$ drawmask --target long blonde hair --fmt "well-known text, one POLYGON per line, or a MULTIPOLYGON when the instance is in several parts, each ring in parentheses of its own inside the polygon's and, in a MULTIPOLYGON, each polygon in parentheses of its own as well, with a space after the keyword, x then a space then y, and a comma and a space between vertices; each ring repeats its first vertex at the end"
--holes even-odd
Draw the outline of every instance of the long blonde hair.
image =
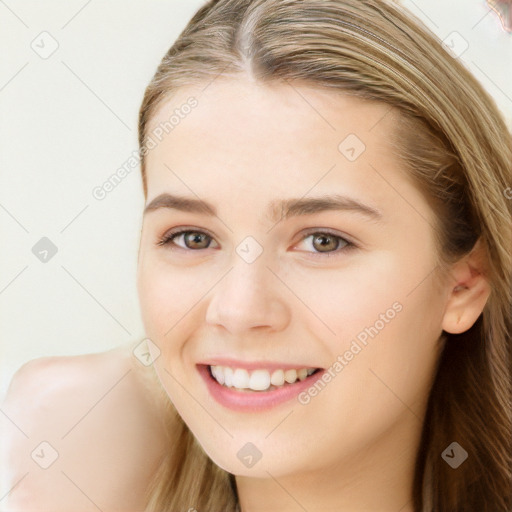
MULTIPOLYGON (((411 492, 416 512, 453 512, 458 511, 503 512, 512 510, 512 362, 511 358, 512 306, 512 201, 505 196, 512 185, 512 137, 493 99, 469 72, 418 19, 391 0, 211 0, 197 12, 164 57, 144 95, 139 115, 139 145, 145 147, 149 121, 163 101, 178 88, 208 82, 218 75, 234 79, 249 72, 261 83, 279 80, 303 82, 386 104, 398 114, 392 141, 400 158, 407 164, 411 176, 430 203, 437 217, 436 232, 441 267, 445 268, 470 251, 479 239, 487 253, 486 275, 493 290, 481 316, 469 331, 456 335, 443 333, 444 346, 431 388, 411 492), (441 459, 441 454, 455 439, 471 456, 455 471, 441 459)), ((234 512, 238 507, 234 477, 211 462, 166 396, 165 405, 170 434, 168 451, 148 492, 148 512, 175 512, 195 509, 201 512, 234 512)), ((145 159, 141 160, 144 191, 147 195, 145 159)))

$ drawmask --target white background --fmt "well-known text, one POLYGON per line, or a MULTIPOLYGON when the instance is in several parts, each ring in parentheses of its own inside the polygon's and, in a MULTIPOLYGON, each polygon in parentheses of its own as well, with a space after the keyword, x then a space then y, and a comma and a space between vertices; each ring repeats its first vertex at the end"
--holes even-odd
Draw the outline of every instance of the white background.
MULTIPOLYGON (((112 0, 24 1, 0 0, 0 217, 1 237, 0 260, 0 327, 1 367, 0 400, 15 370, 31 358, 53 355, 70 355, 107 350, 125 342, 144 338, 136 290, 136 264, 143 198, 139 168, 134 169, 102 202, 93 197, 92 190, 107 180, 137 149, 137 116, 143 93, 159 62, 197 8, 203 4, 202 0, 131 1, 112 0), (59 43, 57 51, 44 60, 30 46, 45 30, 59 43), (40 262, 31 251, 40 238, 47 237, 59 248, 57 254, 46 263, 40 262)), ((512 36, 504 31, 496 14, 481 0, 403 0, 403 4, 421 18, 442 40, 456 30, 470 46, 460 57, 493 96, 512 127, 512 36)))

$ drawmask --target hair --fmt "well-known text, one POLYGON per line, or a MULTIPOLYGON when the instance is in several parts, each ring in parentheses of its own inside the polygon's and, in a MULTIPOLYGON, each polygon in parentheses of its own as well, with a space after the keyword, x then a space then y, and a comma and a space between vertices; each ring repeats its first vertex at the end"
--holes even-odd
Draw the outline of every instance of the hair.
MULTIPOLYGON (((415 466, 412 496, 415 512, 453 512, 458 511, 503 512, 512 510, 512 319, 512 201, 505 196, 512 182, 512 136, 495 102, 463 64, 445 49, 442 43, 418 18, 391 0, 212 0, 197 11, 161 62, 145 93, 139 114, 139 142, 141 150, 145 147, 149 123, 159 107, 179 88, 210 83, 214 78, 232 80, 250 75, 259 83, 295 82, 344 93, 356 98, 388 104, 396 117, 390 139, 409 176, 430 203, 436 218, 434 229, 438 250, 439 270, 448 273, 451 264, 468 255, 478 241, 485 253, 485 276, 492 290, 482 313, 472 327, 461 335, 443 332, 439 342, 444 344, 433 377, 415 466), (455 440, 470 454, 467 460, 454 471, 440 455, 455 440)), ((166 396, 165 406, 170 433, 168 450, 148 492, 148 512, 173 512, 194 508, 201 512, 233 512, 239 508, 234 476, 218 467, 204 451, 166 396)), ((146 153, 141 151, 142 182, 147 197, 146 153)))

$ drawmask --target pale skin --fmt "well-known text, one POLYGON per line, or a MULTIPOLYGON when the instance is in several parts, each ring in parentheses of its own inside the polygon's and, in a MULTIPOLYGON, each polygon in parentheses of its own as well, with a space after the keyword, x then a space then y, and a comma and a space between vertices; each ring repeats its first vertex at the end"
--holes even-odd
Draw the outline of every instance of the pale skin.
MULTIPOLYGON (((193 94, 199 105, 148 154, 148 190, 146 205, 164 192, 205 201, 216 207, 216 216, 161 207, 145 213, 140 243, 138 285, 145 332, 161 352, 154 364, 163 386, 179 412, 208 455, 222 468, 235 474, 243 512, 391 511, 412 512, 411 489, 414 461, 442 330, 456 334, 471 328, 481 312, 491 290, 481 270, 483 258, 480 248, 454 265, 445 280, 437 279, 435 244, 432 231, 434 213, 386 143, 394 120, 386 105, 370 103, 310 87, 284 84, 260 85, 245 77, 234 80, 215 80, 210 86, 182 89, 159 109, 151 123, 154 128, 193 94), (212 400, 194 365, 206 357, 225 355, 248 361, 266 359, 329 368, 364 328, 372 325, 396 302, 403 308, 307 406, 295 400, 259 414, 231 411, 212 400), (281 199, 318 197, 337 194, 349 197, 381 212, 378 219, 354 210, 326 210, 280 220, 270 218, 269 202, 281 199), (367 148, 354 162, 347 159, 337 147, 348 134, 356 134, 367 148), (249 235, 257 240, 264 252, 250 264, 238 255, 235 248, 249 235), (160 238, 175 227, 209 235, 194 245, 194 237, 175 237, 176 246, 157 244, 160 238), (241 463, 236 453, 249 441, 261 451, 262 459, 250 469, 241 463), (332 233, 325 249, 312 234, 332 233), (343 239, 353 242, 357 248, 344 250, 343 239)), ((119 410, 140 411, 136 428, 125 428, 127 445, 150 443, 140 480, 148 479, 165 446, 163 428, 158 419, 158 404, 148 400, 147 393, 132 393, 140 384, 135 371, 109 407, 91 418, 90 432, 82 425, 82 435, 94 436, 97 428, 119 430, 119 410)), ((98 388, 116 381, 127 367, 126 347, 117 351, 57 361, 49 373, 58 379, 71 365, 80 370, 57 381, 63 385, 46 393, 56 410, 66 410, 74 394, 63 391, 86 381, 91 371, 97 378, 98 388)), ((108 490, 125 488, 128 477, 92 465, 83 470, 105 503, 115 503, 122 493, 108 490)), ((11 408, 30 399, 34 389, 22 384, 31 380, 28 370, 8 399, 11 408)), ((140 510, 140 490, 134 489, 123 510, 140 510)), ((33 406, 26 421, 36 432, 35 421, 49 413, 33 406)), ((124 461, 136 473, 141 454, 135 449, 124 461)), ((76 450, 63 464, 71 473, 79 455, 76 450)), ((83 403, 99 394, 84 390, 83 403)), ((107 454, 124 451, 104 443, 107 454)), ((28 450, 28 443, 18 443, 18 450, 28 450)), ((58 473, 50 483, 57 486, 58 473)))
POLYGON ((1 407, 2 455, 2 477, 7 478, 4 495, 14 486, 11 492, 0 501, 0 511, 5 512, 70 512, 97 512, 99 508, 106 512, 132 512, 144 510, 143 493, 162 455, 165 439, 160 411, 144 384, 144 366, 134 364, 130 343, 102 353, 65 357, 47 357, 30 361, 19 370, 11 383, 7 397, 1 407), (30 456, 43 440, 48 442, 60 455, 48 469, 43 469, 34 461, 42 461, 41 455, 50 456, 49 449, 35 450, 34 459, 30 456))

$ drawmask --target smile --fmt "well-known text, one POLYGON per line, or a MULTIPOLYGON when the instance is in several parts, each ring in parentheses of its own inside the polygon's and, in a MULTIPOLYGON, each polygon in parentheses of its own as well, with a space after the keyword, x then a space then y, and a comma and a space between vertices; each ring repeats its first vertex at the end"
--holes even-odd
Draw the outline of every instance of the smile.
POLYGON ((209 366, 210 372, 217 382, 223 386, 241 391, 247 390, 258 391, 271 391, 287 385, 293 384, 298 380, 302 381, 320 369, 312 368, 288 369, 278 369, 271 371, 264 369, 256 369, 250 372, 245 369, 218 365, 214 366, 209 366))
POLYGON ((288 404, 298 397, 300 393, 306 390, 322 377, 326 370, 321 368, 305 367, 281 369, 279 368, 269 369, 254 367, 250 369, 217 364, 197 364, 196 368, 206 385, 206 389, 210 397, 217 403, 228 409, 238 412, 259 412, 271 409, 283 404, 288 404))

